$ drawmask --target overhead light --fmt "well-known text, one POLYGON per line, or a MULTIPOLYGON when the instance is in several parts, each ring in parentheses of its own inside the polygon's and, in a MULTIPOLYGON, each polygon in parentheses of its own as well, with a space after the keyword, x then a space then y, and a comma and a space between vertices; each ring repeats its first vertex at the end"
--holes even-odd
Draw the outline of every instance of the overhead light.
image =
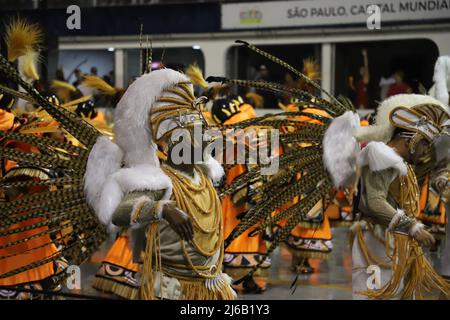
POLYGON ((195 50, 200 50, 201 49, 200 45, 194 45, 191 47, 195 50))
POLYGON ((111 47, 107 49, 109 52, 113 52, 116 50, 112 47, 111 47))

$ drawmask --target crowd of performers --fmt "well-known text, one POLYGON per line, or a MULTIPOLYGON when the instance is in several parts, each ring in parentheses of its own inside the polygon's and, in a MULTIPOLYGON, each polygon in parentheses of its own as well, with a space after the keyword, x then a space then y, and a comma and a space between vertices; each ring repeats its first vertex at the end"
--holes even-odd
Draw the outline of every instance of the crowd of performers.
MULTIPOLYGON (((9 25, 4 39, 6 51, 0 58, 0 153, 1 169, 0 192, 0 298, 11 299, 57 298, 63 289, 69 265, 78 265, 88 260, 111 233, 115 238, 95 276, 93 288, 126 299, 236 299, 236 289, 244 293, 263 293, 266 287, 255 281, 255 274, 272 266, 271 255, 280 244, 291 252, 293 274, 318 272, 309 265, 310 258, 326 259, 332 251, 332 225, 348 226, 351 236, 353 293, 355 298, 414 299, 433 294, 445 298, 450 296, 450 250, 441 239, 446 239, 446 205, 450 190, 449 177, 450 120, 447 75, 442 75, 443 56, 436 65, 434 96, 409 94, 393 96, 380 103, 376 115, 361 120, 348 99, 332 97, 316 84, 319 77, 317 64, 311 59, 304 60, 302 72, 245 42, 240 43, 291 72, 293 76, 289 84, 210 77, 205 79, 195 63, 182 72, 163 67, 151 71, 151 57, 141 76, 125 89, 115 88, 97 76, 85 76, 80 84, 94 95, 85 95, 71 84, 61 80, 51 82, 52 94, 46 95, 39 90, 36 64, 42 33, 37 25, 16 18, 9 25), (279 160, 279 170, 273 175, 262 175, 263 165, 257 162, 229 163, 227 153, 205 154, 201 161, 177 162, 171 157, 181 144, 193 149, 213 141, 196 141, 194 127, 215 128, 226 137, 226 129, 278 130, 280 146, 269 155, 279 160), (257 116, 255 108, 265 103, 254 89, 243 96, 234 94, 236 86, 250 87, 276 94, 279 98, 280 113, 257 116), (101 96, 115 106, 113 122, 106 121, 100 105, 95 105, 94 96, 101 96), (381 267, 381 283, 375 288, 368 288, 368 268, 373 265, 381 267), (435 271, 423 251, 442 250, 440 273, 435 271), (190 138, 182 142, 172 140, 172 133, 181 128, 188 130, 190 138)), ((243 142, 247 151, 256 146, 238 135, 231 140, 234 156, 238 151, 237 144, 243 142)))

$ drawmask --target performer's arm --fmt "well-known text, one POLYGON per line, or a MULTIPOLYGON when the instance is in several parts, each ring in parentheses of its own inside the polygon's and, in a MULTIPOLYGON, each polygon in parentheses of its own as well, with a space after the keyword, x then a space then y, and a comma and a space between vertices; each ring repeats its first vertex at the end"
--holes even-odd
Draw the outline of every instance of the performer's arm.
POLYGON ((141 225, 160 220, 162 219, 162 210, 165 202, 160 201, 163 191, 148 191, 146 192, 132 192, 126 195, 113 214, 112 223, 117 226, 122 227, 131 227, 135 225, 141 225))
POLYGON ((194 232, 192 222, 188 215, 174 205, 173 201, 169 200, 162 200, 164 190, 156 190, 158 191, 132 192, 126 195, 116 210, 113 215, 112 223, 117 226, 122 227, 135 229, 143 227, 150 223, 159 221, 163 219, 168 222, 172 229, 184 240, 188 241, 192 240, 194 232))
POLYGON ((362 177, 364 184, 366 194, 369 213, 375 222, 387 227, 390 231, 408 234, 422 244, 429 246, 435 241, 433 237, 429 232, 425 230, 424 225, 416 221, 416 219, 408 217, 403 210, 392 207, 388 200, 389 187, 393 180, 396 174, 396 169, 391 168, 377 172, 371 172, 370 170, 366 170, 362 177))
POLYGON ((375 222, 398 232, 408 233, 412 226, 416 223, 415 219, 411 219, 405 215, 401 208, 397 209, 392 206, 388 201, 388 195, 389 187, 397 173, 396 174, 396 169, 392 168, 376 172, 368 170, 365 171, 362 177, 365 189, 367 203, 367 207, 369 210, 369 215, 375 222))

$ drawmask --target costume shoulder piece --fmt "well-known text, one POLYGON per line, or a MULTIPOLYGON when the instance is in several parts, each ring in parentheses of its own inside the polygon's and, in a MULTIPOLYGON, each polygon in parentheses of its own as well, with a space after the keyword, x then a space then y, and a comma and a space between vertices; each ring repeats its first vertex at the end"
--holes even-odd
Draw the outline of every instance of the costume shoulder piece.
POLYGON ((407 167, 403 159, 390 147, 384 143, 380 142, 370 142, 362 150, 358 156, 357 161, 358 166, 361 167, 368 166, 371 171, 376 172, 382 171, 391 168, 397 169, 399 175, 407 175, 407 167))
POLYGON ((356 156, 360 149, 359 144, 353 135, 353 132, 359 128, 359 124, 360 122, 358 114, 348 111, 341 116, 334 119, 325 133, 323 141, 324 150, 323 152, 324 164, 330 174, 335 186, 344 186, 351 185, 356 177, 356 156))

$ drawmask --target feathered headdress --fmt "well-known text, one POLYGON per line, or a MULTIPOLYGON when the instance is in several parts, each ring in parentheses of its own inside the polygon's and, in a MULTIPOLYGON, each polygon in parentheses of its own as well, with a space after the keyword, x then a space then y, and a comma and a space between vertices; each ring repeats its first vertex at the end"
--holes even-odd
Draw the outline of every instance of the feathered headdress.
POLYGON ((6 31, 5 42, 7 46, 7 56, 8 60, 12 62, 24 55, 30 52, 34 52, 38 50, 41 42, 43 38, 43 32, 38 24, 32 24, 21 18, 17 18, 12 20, 10 24, 7 26, 6 31))
POLYGON ((209 85, 206 81, 203 76, 203 72, 202 71, 196 63, 189 65, 187 69, 186 70, 186 74, 190 79, 193 84, 198 86, 204 89, 207 89, 209 85))
MULTIPOLYGON (((170 69, 160 69, 143 75, 130 85, 117 105, 114 116, 115 122, 114 130, 115 136, 115 144, 103 137, 98 140, 90 154, 85 177, 85 190, 89 204, 94 208, 101 222, 110 226, 112 214, 125 193, 136 190, 149 189, 147 190, 166 189, 165 198, 169 198, 171 194, 171 181, 161 169, 156 140, 159 134, 165 135, 174 120, 164 115, 175 105, 180 104, 180 108, 191 108, 195 98, 192 91, 192 85, 186 75, 170 69), (160 118, 159 126, 152 126, 151 123, 154 117, 160 118), (164 111, 164 107, 170 108, 164 111)), ((205 164, 210 176, 214 180, 213 170, 219 168, 221 164, 211 162, 205 164)))
POLYGON ((334 184, 340 187, 350 185, 355 176, 359 147, 358 143, 379 142, 387 143, 391 140, 396 128, 402 128, 410 132, 412 136, 419 135, 431 142, 435 142, 443 128, 444 124, 448 120, 450 115, 445 111, 445 106, 437 100, 429 96, 413 94, 399 94, 386 99, 380 104, 374 125, 361 127, 358 114, 348 111, 343 115, 333 120, 325 134, 323 144, 325 165, 333 179, 334 184))
POLYGON ((438 106, 445 110, 445 105, 436 99, 430 96, 414 94, 399 94, 386 99, 379 105, 377 114, 375 124, 371 126, 360 127, 355 129, 354 136, 357 140, 361 142, 378 141, 387 142, 390 140, 395 129, 389 118, 392 111, 396 108, 400 106, 408 108, 411 108, 418 105, 429 104, 438 106))

